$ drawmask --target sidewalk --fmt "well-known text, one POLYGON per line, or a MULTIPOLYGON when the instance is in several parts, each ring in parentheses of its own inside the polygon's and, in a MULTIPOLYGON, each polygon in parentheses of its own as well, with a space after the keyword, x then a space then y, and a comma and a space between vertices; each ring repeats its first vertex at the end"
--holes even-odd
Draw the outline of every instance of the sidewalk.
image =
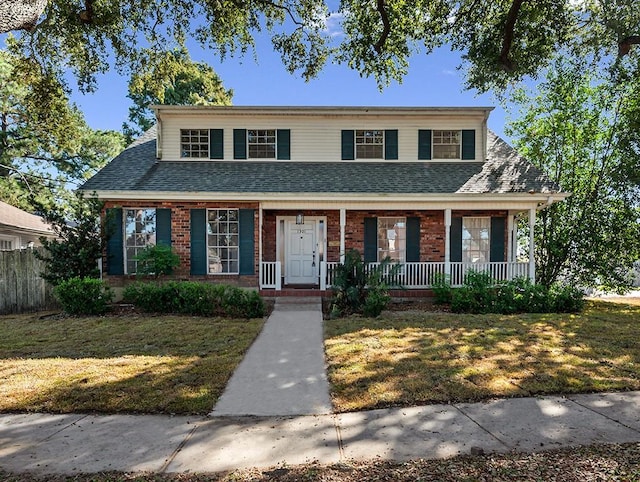
POLYGON ((496 400, 488 403, 444 405, 392 409, 334 415, 283 417, 218 417, 214 418, 116 415, 110 416, 25 414, 0 416, 0 467, 11 472, 33 472, 37 474, 69 474, 106 471, 197 472, 214 472, 251 467, 266 467, 282 464, 294 465, 315 460, 326 465, 343 460, 437 458, 470 453, 474 446, 488 452, 535 451, 574 445, 622 442, 640 442, 640 392, 624 393, 496 400))

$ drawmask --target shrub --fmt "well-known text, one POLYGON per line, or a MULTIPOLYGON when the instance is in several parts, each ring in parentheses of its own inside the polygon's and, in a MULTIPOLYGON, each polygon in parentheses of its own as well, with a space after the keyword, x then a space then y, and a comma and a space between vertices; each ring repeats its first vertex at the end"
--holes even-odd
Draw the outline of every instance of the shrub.
POLYGON ((108 309, 108 304, 113 299, 113 294, 103 281, 95 278, 83 278, 76 277, 60 282, 54 289, 54 294, 56 298, 62 306, 65 312, 74 315, 97 315, 104 314, 108 309))
POLYGON ((584 299, 584 294, 581 290, 569 285, 553 284, 549 291, 550 304, 553 312, 578 312, 583 310, 585 302, 584 299))
POLYGON ((431 285, 432 290, 434 294, 434 302, 437 304, 447 304, 451 303, 452 297, 452 289, 449 276, 441 273, 436 273, 433 277, 431 285))
POLYGON ((494 280, 488 273, 471 270, 466 273, 463 287, 453 291, 451 305, 451 310, 455 312, 485 313, 494 312, 498 296, 498 289, 494 280))
POLYGON ((363 314, 368 317, 376 317, 380 315, 382 311, 386 308, 391 298, 386 290, 374 289, 369 292, 365 300, 362 310, 363 314))
POLYGON ((265 310, 264 302, 257 292, 221 284, 171 281, 163 284, 148 282, 139 282, 128 285, 124 291, 124 300, 133 304, 143 310, 148 312, 189 314, 203 316, 223 316, 247 318, 263 317, 265 310))
POLYGON ((148 275, 152 275, 157 278, 164 275, 171 274, 180 262, 179 257, 170 246, 163 244, 149 245, 142 249, 134 259, 137 261, 137 274, 148 275))

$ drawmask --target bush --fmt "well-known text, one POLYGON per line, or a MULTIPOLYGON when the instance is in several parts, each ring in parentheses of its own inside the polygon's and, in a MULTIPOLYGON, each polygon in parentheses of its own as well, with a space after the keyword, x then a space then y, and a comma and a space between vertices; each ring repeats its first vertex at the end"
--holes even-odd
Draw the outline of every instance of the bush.
POLYGON ((471 270, 466 273, 463 287, 453 291, 451 305, 451 310, 455 312, 486 313, 495 311, 498 290, 495 281, 488 273, 471 270))
POLYGON ((128 285, 124 291, 124 300, 147 312, 168 313, 177 313, 204 316, 220 316, 244 318, 254 318, 264 316, 265 310, 264 302, 257 292, 221 284, 170 281, 162 284, 150 282, 139 282, 128 285))
POLYGON ((65 312, 74 315, 97 315, 104 314, 108 309, 108 304, 113 299, 113 294, 110 289, 106 286, 102 280, 91 278, 83 278, 75 277, 68 280, 60 282, 54 289, 54 294, 56 298, 62 306, 65 312))
POLYGON ((553 312, 566 312, 566 313, 582 311, 585 303, 584 298, 584 294, 581 290, 569 285, 553 284, 549 291, 550 303, 553 312))
POLYGON ((336 317, 356 313, 361 313, 367 316, 378 316, 387 305, 390 300, 388 293, 389 286, 396 284, 391 281, 395 278, 400 268, 400 265, 392 265, 391 259, 387 258, 374 268, 369 268, 364 262, 358 250, 351 250, 345 256, 345 260, 335 268, 334 279, 332 284, 333 294, 331 305, 331 316, 336 317))
POLYGON ((134 259, 137 261, 137 274, 148 275, 152 275, 157 278, 164 275, 171 274, 180 262, 179 257, 170 246, 163 244, 149 245, 142 249, 134 259))
POLYGON ((434 302, 437 304, 447 304, 451 303, 452 299, 452 288, 450 282, 450 278, 448 275, 437 273, 433 276, 433 280, 431 284, 431 287, 434 294, 434 302))

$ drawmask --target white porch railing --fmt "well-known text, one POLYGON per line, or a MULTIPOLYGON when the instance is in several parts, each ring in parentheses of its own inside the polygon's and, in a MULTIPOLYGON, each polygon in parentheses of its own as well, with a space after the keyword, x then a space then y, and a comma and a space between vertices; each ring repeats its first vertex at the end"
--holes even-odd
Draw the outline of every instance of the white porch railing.
MULTIPOLYGON (((529 277, 529 263, 513 262, 471 263, 450 262, 450 273, 446 273, 446 264, 442 262, 413 262, 402 265, 390 281, 405 289, 429 289, 440 276, 449 275, 451 286, 462 286, 465 274, 470 270, 489 273, 491 277, 498 281, 504 281, 513 279, 517 277, 529 277)), ((260 287, 281 290, 281 262, 266 262, 262 261, 260 265, 260 287)), ((320 268, 320 289, 327 289, 332 286, 335 276, 335 272, 338 262, 322 262, 320 268)), ((367 267, 372 268, 379 265, 379 263, 369 263, 367 267)))

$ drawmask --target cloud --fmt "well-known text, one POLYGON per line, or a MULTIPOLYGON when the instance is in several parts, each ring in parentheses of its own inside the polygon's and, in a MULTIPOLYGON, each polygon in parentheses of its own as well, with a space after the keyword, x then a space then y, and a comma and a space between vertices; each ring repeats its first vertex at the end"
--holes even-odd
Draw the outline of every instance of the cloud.
POLYGON ((330 37, 337 37, 345 35, 342 28, 342 21, 344 17, 342 12, 332 12, 327 18, 325 22, 325 29, 327 33, 330 37))
POLYGON ((445 76, 457 76, 457 72, 455 70, 449 69, 445 69, 441 71, 441 74, 445 76))

